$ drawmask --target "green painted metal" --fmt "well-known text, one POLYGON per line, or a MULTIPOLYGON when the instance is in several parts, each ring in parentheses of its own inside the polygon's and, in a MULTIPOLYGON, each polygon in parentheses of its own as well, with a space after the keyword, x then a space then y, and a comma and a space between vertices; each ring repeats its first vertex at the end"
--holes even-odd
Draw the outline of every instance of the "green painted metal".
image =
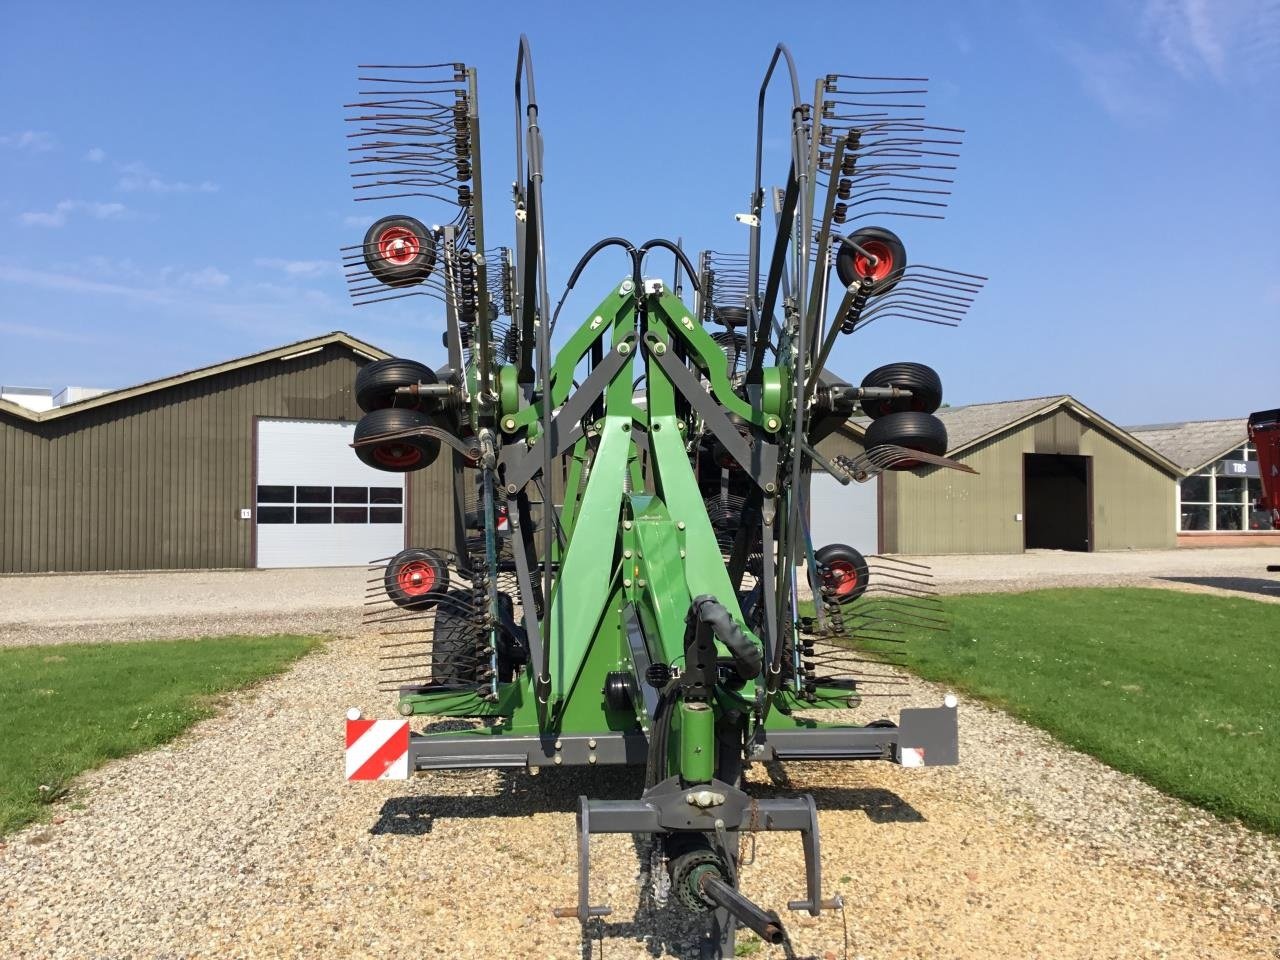
MULTIPOLYGON (((653 354, 632 355, 604 389, 604 416, 588 425, 569 455, 559 518, 566 543, 554 553, 560 564, 540 631, 549 650, 550 686, 544 707, 538 704, 531 670, 519 671, 511 682, 497 684, 497 698, 456 691, 413 694, 400 700, 405 714, 485 717, 493 721, 479 736, 648 730, 648 718, 637 704, 621 710, 608 706, 603 692, 610 673, 635 671, 624 627, 624 610, 634 609, 654 660, 682 663, 692 599, 701 596, 716 596, 752 642, 762 642, 745 621, 703 500, 686 441, 690 426, 681 417, 677 391, 653 354), (644 403, 638 403, 632 387, 640 364, 645 380, 644 403)), ((791 386, 785 368, 765 367, 754 407, 736 394, 727 376, 724 351, 696 321, 694 312, 666 290, 637 297, 626 281, 603 298, 556 355, 551 379, 553 407, 560 408, 571 393, 574 372, 597 341, 613 350, 648 341, 656 353, 679 339, 719 405, 766 431, 786 435, 791 386)), ((854 693, 839 688, 802 692, 795 686, 764 692, 762 677, 730 690, 718 685, 711 703, 682 703, 672 720, 671 749, 666 768, 688 783, 709 783, 717 768, 716 724, 732 714, 744 732, 753 714, 771 730, 814 726, 818 722, 794 717, 795 710, 847 707, 854 693)), ((523 430, 531 443, 539 435, 539 403, 512 393, 514 367, 498 369, 501 427, 508 435, 523 430), (526 405, 511 413, 515 401, 526 405)), ((786 499, 777 512, 785 535, 786 499)), ((718 643, 719 654, 726 659, 730 652, 718 643)))
POLYGON ((499 368, 497 376, 498 381, 499 409, 503 429, 509 431, 515 429, 516 423, 512 416, 519 412, 520 390, 518 379, 518 369, 513 365, 505 365, 499 368))
POLYGON ((710 704, 703 702, 681 703, 680 711, 681 721, 679 730, 680 752, 680 775, 683 783, 692 785, 711 782, 715 771, 715 712, 710 704))

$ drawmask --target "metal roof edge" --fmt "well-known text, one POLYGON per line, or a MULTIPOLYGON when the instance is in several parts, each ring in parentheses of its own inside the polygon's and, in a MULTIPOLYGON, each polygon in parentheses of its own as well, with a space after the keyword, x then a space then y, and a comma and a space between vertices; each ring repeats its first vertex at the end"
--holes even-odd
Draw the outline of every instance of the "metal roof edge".
POLYGON ((955 457, 979 444, 1062 408, 1066 407, 1125 446, 1177 478, 1187 475, 1182 467, 1122 428, 1108 420, 1070 395, 1060 395, 1051 402, 984 435, 968 442, 948 452, 948 456, 955 457))
MULTIPOLYGON (((1045 404, 984 434, 948 451, 947 456, 952 457, 977 445, 1009 431, 1042 415, 1057 409, 1072 399, 1068 395, 1057 395, 1046 398, 1045 404)), ((984 406, 996 404, 967 404, 966 406, 984 406)), ((1012 403, 1025 401, 1013 400, 1003 402, 1012 403)))
POLYGON ((390 354, 343 331, 334 331, 326 334, 167 377, 115 390, 46 411, 33 411, 8 401, 0 400, 0 412, 8 413, 30 422, 45 422, 168 388, 278 359, 287 359, 299 354, 312 352, 331 344, 339 344, 359 353, 378 359, 390 358, 390 354))
POLYGON ((1244 439, 1233 443, 1218 452, 1213 456, 1206 460, 1191 467, 1187 468, 1183 471, 1185 476, 1190 476, 1199 472, 1208 466, 1220 459, 1233 450, 1244 445, 1249 442, 1247 434, 1244 439))

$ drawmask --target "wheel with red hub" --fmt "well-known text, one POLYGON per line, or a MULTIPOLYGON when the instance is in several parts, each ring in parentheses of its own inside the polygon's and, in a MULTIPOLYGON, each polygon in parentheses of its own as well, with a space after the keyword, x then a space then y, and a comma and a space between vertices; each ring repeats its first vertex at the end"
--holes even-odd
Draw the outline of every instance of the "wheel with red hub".
POLYGON ((855 601, 865 593, 868 585, 869 570, 867 562, 861 553, 852 547, 844 544, 828 544, 815 552, 815 561, 820 572, 824 591, 829 599, 842 605, 855 601))
POLYGON ((364 415, 356 426, 354 438, 356 455, 364 463, 377 469, 389 472, 410 472, 425 468, 434 462, 439 452, 440 442, 431 436, 413 432, 436 425, 429 415, 416 410, 393 408, 372 410, 364 415))
POLYGON ((863 388, 896 387, 910 390, 912 396, 886 399, 864 399, 860 401, 863 411, 873 420, 891 413, 910 411, 932 414, 940 407, 942 399, 942 387, 939 375, 931 368, 923 364, 908 362, 888 364, 877 368, 864 377, 861 384, 863 388))
POLYGON ((881 227, 863 227, 847 237, 860 247, 861 251, 848 243, 841 244, 836 261, 836 270, 841 283, 847 287, 865 278, 873 280, 870 296, 877 296, 887 293, 896 285, 907 265, 905 246, 895 233, 881 227))
POLYGON ((434 605, 448 593, 450 582, 447 566, 443 558, 433 551, 422 548, 409 548, 395 555, 387 565, 384 575, 384 586, 388 596, 397 606, 415 610, 425 609, 434 605))
POLYGON ((435 384, 438 379, 435 372, 425 365, 412 360, 390 358, 374 361, 361 368, 356 377, 354 390, 357 403, 364 412, 391 407, 425 409, 433 405, 419 396, 397 394, 397 388, 419 384, 435 384))
POLYGON ((364 261, 373 277, 386 285, 396 287, 420 283, 430 275, 436 263, 436 251, 434 239, 426 226, 416 219, 408 216, 389 216, 376 221, 366 233, 363 244, 364 261))
MULTIPOLYGON (((935 415, 914 411, 890 413, 873 420, 865 433, 863 442, 868 453, 878 446, 890 445, 940 456, 945 455, 948 445, 948 437, 945 425, 935 415)), ((889 465, 886 469, 905 470, 921 465, 919 460, 904 459, 889 465)))

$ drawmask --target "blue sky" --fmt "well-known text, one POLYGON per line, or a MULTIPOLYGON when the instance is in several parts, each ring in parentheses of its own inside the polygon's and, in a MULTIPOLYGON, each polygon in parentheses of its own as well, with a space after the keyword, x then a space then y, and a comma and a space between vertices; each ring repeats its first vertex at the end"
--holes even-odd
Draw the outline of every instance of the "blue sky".
MULTIPOLYGON (((1118 423, 1235 416, 1280 403, 1280 2, 1271 0, 1156 0, 1068 3, 775 4, 322 4, 254 3, 6 4, 0 47, 0 384, 124 386, 341 328, 398 354, 442 363, 440 306, 428 298, 354 308, 347 303, 337 248, 359 242, 366 224, 389 212, 436 214, 413 204, 353 203, 346 166, 342 104, 353 98, 357 63, 462 60, 479 67, 490 244, 511 242, 513 52, 521 29, 532 40, 546 148, 547 225, 553 300, 581 252, 603 235, 683 237, 689 249, 745 250, 745 229, 734 221, 750 190, 755 91, 776 41, 791 45, 805 86, 828 72, 930 76, 929 120, 967 129, 955 193, 945 222, 883 221, 904 238, 911 259, 992 277, 965 323, 955 330, 886 319, 839 343, 830 366, 852 381, 877 364, 911 358, 937 367, 953 404, 1069 392, 1118 423)), ((583 314, 625 269, 609 260, 581 280, 564 317, 583 314)), ((785 176, 785 158, 774 148, 765 159, 773 183, 785 176)), ((785 115, 771 110, 773 144, 785 136, 785 115)))

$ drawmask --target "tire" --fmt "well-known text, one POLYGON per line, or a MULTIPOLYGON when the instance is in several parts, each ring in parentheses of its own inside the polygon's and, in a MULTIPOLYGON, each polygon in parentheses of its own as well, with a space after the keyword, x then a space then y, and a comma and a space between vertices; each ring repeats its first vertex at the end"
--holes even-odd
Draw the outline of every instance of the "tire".
POLYGON ((913 411, 932 414, 940 407, 942 399, 942 387, 939 375, 931 368, 923 364, 908 362, 902 362, 883 365, 870 372, 862 381, 861 387, 896 387, 910 389, 913 396, 893 399, 865 399, 860 402, 865 414, 874 419, 893 413, 913 411))
POLYGON ((841 605, 851 603, 861 597, 867 589, 869 576, 868 564, 862 554, 853 547, 843 544, 828 544, 815 552, 815 562, 821 570, 825 568, 826 572, 822 573, 822 581, 830 599, 841 605))
POLYGON ((842 243, 836 259, 837 275, 845 288, 857 282, 869 275, 874 281, 870 294, 874 297, 888 293, 898 282, 907 265, 905 246, 893 231, 878 227, 864 227, 851 234, 849 238, 877 257, 879 262, 871 269, 870 261, 848 244, 842 243))
POLYGON ((389 216, 376 221, 366 233, 363 243, 364 262, 371 275, 383 284, 394 287, 414 285, 425 280, 433 271, 436 260, 435 241, 427 227, 416 218, 405 216, 389 216))
POLYGON ((423 397, 397 395, 395 391, 400 387, 416 385, 420 383, 431 384, 439 382, 435 372, 425 365, 411 360, 392 358, 371 362, 360 369, 356 376, 354 390, 357 403, 364 412, 394 407, 413 409, 423 409, 426 404, 423 397))
POLYGON ((719 331, 711 335, 713 339, 725 354, 727 376, 731 380, 745 368, 748 350, 745 336, 732 331, 719 331))
MULTIPOLYGON (((912 411, 890 413, 872 421, 863 439, 867 451, 882 445, 893 445, 936 455, 945 455, 948 444, 947 432, 944 424, 933 414, 912 411)), ((911 460, 892 465, 889 469, 910 469, 919 465, 921 461, 911 460)))
MULTIPOLYGON (((439 453, 440 441, 428 436, 409 436, 354 447, 357 457, 367 465, 383 471, 402 473, 422 469, 433 463, 439 453)), ((435 426, 433 420, 426 414, 415 410, 388 408, 367 412, 356 426, 354 438, 356 442, 369 438, 419 427, 435 426)))
POLYGON ((714 309, 714 317, 718 322, 731 329, 747 326, 749 319, 749 312, 746 307, 732 307, 719 307, 714 309))
POLYGON ((434 621, 430 671, 432 680, 445 685, 467 685, 477 683, 480 672, 477 650, 482 636, 472 606, 472 597, 468 591, 455 590, 447 593, 437 607, 434 621))
POLYGON ((422 548, 409 548, 395 555, 388 564, 384 573, 384 587, 388 596, 397 606, 412 610, 429 609, 448 593, 450 581, 447 566, 442 557, 430 550, 422 548))

